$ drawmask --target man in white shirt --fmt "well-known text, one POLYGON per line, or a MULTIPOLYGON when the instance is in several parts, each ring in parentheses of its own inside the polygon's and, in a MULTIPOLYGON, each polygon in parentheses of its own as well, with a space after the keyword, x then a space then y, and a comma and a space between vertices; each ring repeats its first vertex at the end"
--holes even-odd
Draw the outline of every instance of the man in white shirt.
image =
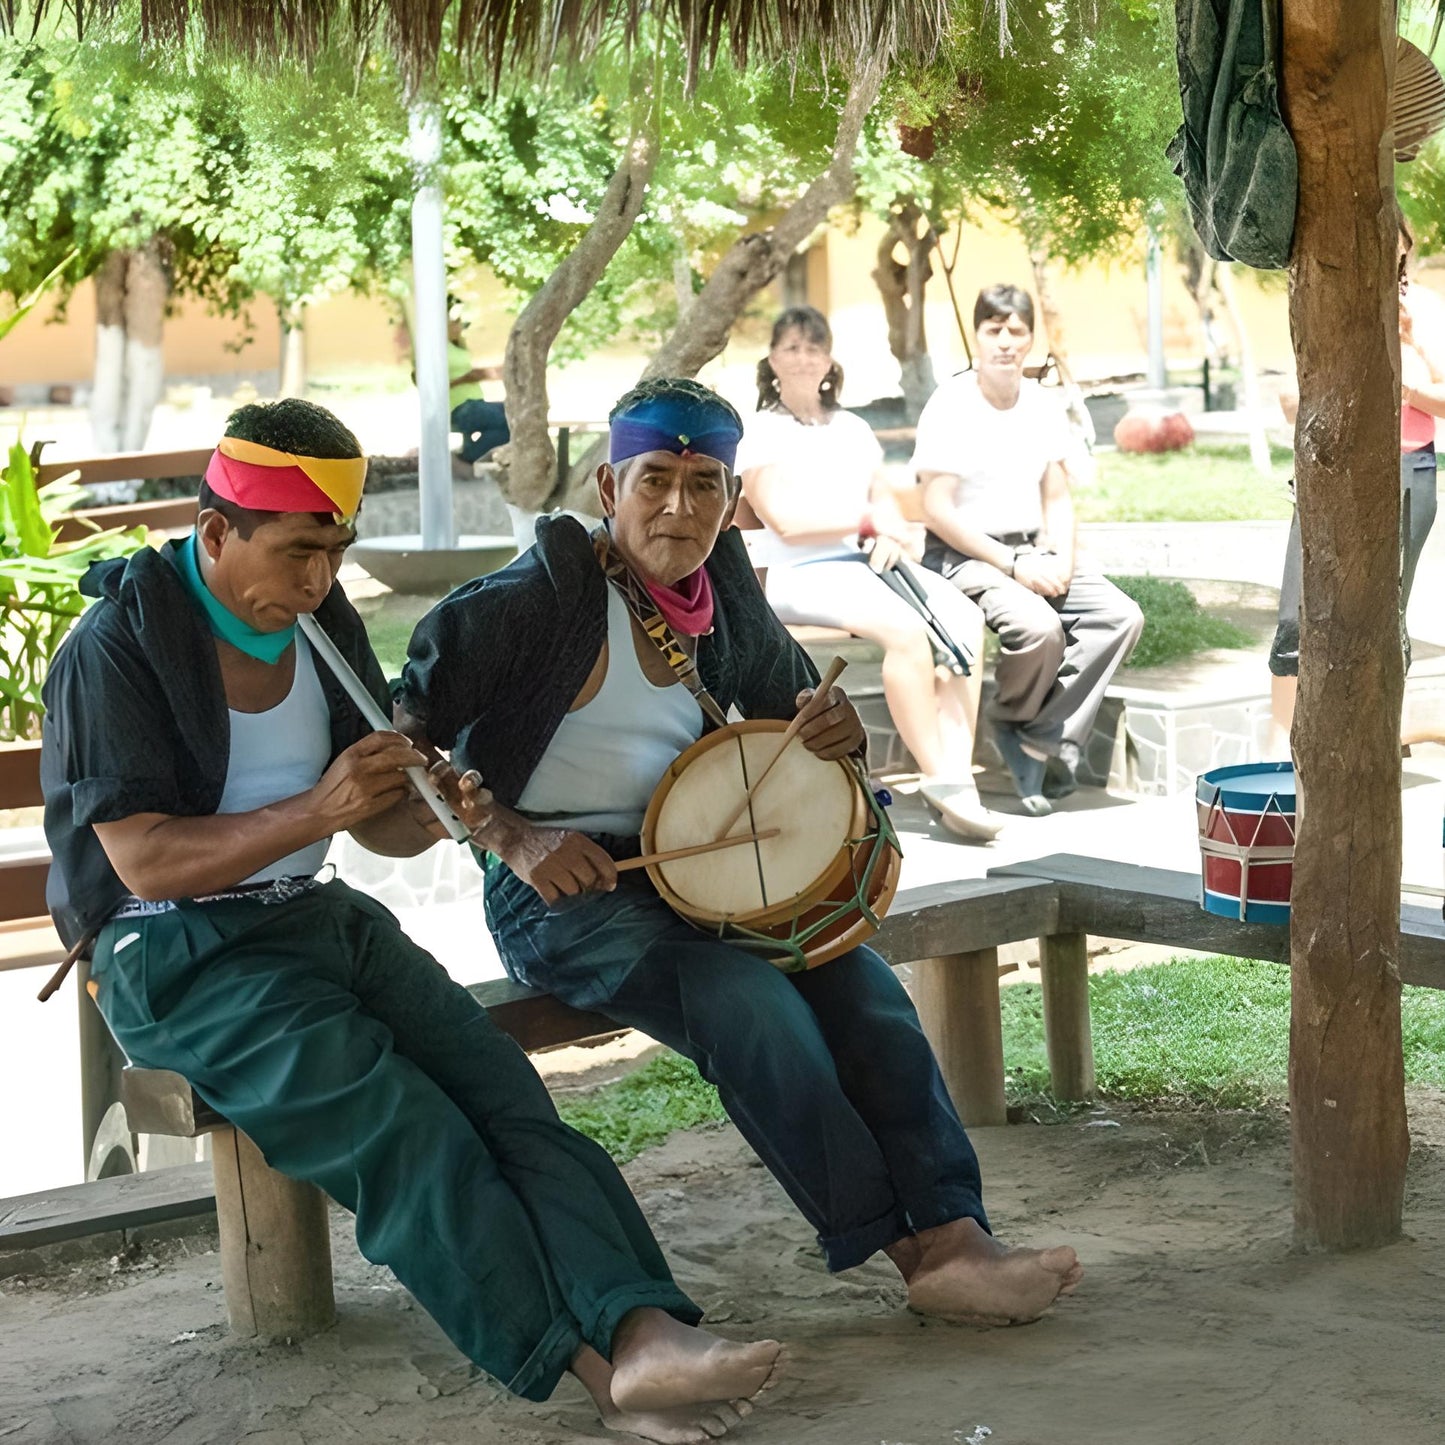
POLYGON ((1048 760, 1059 759, 1059 777, 1048 793, 1059 797, 1073 789, 1075 773, 1108 683, 1141 634, 1144 619, 1135 603, 1101 575, 1076 572, 1074 515, 1066 462, 1069 438, 1063 405, 1022 376, 1035 326, 1030 294, 1009 284, 981 290, 974 309, 976 368, 940 384, 919 418, 913 462, 930 537, 923 559, 979 605, 1000 640, 995 696, 987 714, 1027 812, 1038 816, 1051 811, 1043 783, 1048 760))

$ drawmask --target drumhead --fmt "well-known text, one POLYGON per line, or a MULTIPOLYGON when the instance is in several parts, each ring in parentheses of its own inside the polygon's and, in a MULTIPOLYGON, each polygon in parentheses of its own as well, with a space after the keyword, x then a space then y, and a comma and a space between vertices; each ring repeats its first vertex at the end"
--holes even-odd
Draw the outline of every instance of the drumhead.
MULTIPOLYGON (((779 828, 776 838, 650 867, 662 895, 679 911, 698 920, 759 922, 787 914, 801 897, 832 887, 849 869, 847 842, 859 831, 861 803, 856 783, 845 764, 821 760, 796 741, 781 756, 757 794, 750 811, 731 830, 737 834, 779 828)), ((707 735, 675 761, 654 795, 643 830, 645 851, 663 851, 713 839, 754 780, 779 752, 785 723, 753 720, 707 735)))

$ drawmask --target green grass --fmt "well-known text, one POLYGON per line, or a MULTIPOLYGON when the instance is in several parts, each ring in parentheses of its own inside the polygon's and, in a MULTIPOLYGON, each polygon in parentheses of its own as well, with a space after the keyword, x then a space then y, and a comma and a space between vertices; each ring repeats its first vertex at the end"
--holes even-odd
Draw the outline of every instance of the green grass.
POLYGON ((693 1063, 675 1054, 665 1053, 623 1079, 586 1094, 558 1097, 558 1110, 564 1120, 602 1145, 620 1163, 625 1163, 677 1130, 726 1119, 715 1089, 702 1079, 693 1063))
MULTIPOLYGON (((1091 975, 1090 992, 1096 1075, 1101 1096, 1120 1100, 1185 1102, 1217 1109, 1254 1108, 1286 1098, 1289 1019, 1289 973, 1279 965, 1222 957, 1178 960, 1128 971, 1091 975)), ((596 1140, 623 1164, 674 1131, 724 1118, 717 1096, 688 1061, 667 1053, 625 1079, 584 1095, 558 1099, 563 1118, 596 1140)), ((1040 1101, 1049 1097, 1040 988, 1022 983, 1001 989, 1004 1048, 1009 1097, 1016 1102, 1040 1101)), ((1405 1072, 1408 1082, 1445 1087, 1445 992, 1406 986, 1402 1001, 1405 1072)))
POLYGON ((1163 454, 1138 454, 1107 450, 1097 455, 1098 474, 1092 486, 1076 488, 1075 503, 1079 522, 1196 522, 1288 519, 1292 505, 1284 484, 1294 468, 1291 449, 1272 445, 1273 474, 1266 478, 1255 472, 1244 446, 1197 445, 1183 451, 1163 454))
POLYGON ((1257 640, 1250 632, 1231 621, 1205 611, 1184 582, 1150 576, 1117 576, 1110 579, 1138 603, 1144 614, 1145 624, 1141 638, 1126 667, 1141 668, 1167 664, 1211 648, 1249 648, 1257 640))
MULTIPOLYGON (((1251 1107, 1286 1097, 1289 1015, 1289 973, 1279 965, 1224 957, 1178 960, 1124 972, 1108 972, 1090 976, 1090 1002, 1097 1082, 1102 1094, 1126 1100, 1180 1099, 1217 1108, 1251 1107)), ((1005 1059, 1011 1096, 1022 1098, 1045 1096, 1048 1086, 1040 988, 1022 983, 1002 990, 1005 1059)), ((1406 1081, 1445 1087, 1445 993, 1407 985, 1401 998, 1406 1081)))
POLYGON ((373 598, 363 598, 355 604, 365 623, 369 639, 387 679, 399 677, 406 660, 408 643, 417 622, 435 603, 436 599, 406 594, 387 593, 373 598))

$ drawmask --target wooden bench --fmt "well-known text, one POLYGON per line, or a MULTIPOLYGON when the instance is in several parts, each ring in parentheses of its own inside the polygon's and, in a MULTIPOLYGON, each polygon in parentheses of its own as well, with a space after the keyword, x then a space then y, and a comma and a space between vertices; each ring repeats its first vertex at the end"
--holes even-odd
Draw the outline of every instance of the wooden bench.
MULTIPOLYGON (((240 1335, 293 1339, 327 1327, 335 1319, 326 1201, 319 1189, 273 1172, 250 1140, 196 1096, 181 1074, 127 1066, 119 1085, 129 1128, 135 1132, 191 1138, 210 1133, 223 1282, 231 1328, 240 1335)), ((1030 879, 973 880, 902 893, 877 942, 891 963, 910 962, 949 1087, 964 1116, 976 1125, 1005 1123, 997 946, 1049 931, 1052 917, 1052 889, 1030 879)), ((548 995, 505 980, 472 985, 470 991, 502 1029, 530 1052, 566 1045, 598 1042, 622 1032, 604 1016, 575 1010, 548 995)))
MULTIPOLYGON (((1087 939, 1093 935, 1287 963, 1288 929, 1221 918, 1199 908, 1199 875, 1113 863, 1072 855, 1057 855, 994 869, 986 877, 902 892, 874 943, 891 964, 911 966, 914 999, 960 1114, 971 1127, 1006 1122, 998 954, 1000 944, 1039 939, 1045 1033, 1052 1088, 1061 1101, 1083 1101, 1094 1097, 1094 1069, 1089 1012, 1087 939)), ((238 1332, 296 1337, 333 1319, 325 1201, 318 1191, 272 1173, 251 1144, 196 1099, 185 1080, 177 1074, 127 1069, 120 1087, 133 1129, 188 1137, 214 1132, 215 1191, 228 1310, 238 1332)), ((606 1018, 573 1010, 550 997, 507 981, 474 985, 471 991, 503 1029, 529 1051, 596 1040, 618 1032, 606 1018)), ((1433 910, 1408 906, 1402 909, 1401 974, 1406 982, 1445 989, 1445 924, 1433 910)))
MULTIPOLYGON (((42 488, 63 478, 72 477, 82 486, 133 480, 158 480, 203 475, 214 449, 209 448, 161 452, 120 453, 68 462, 39 464, 37 472, 37 484, 42 488)), ((75 541, 94 529, 127 528, 142 525, 159 532, 192 528, 197 514, 197 498, 189 497, 147 502, 136 502, 77 510, 62 520, 55 531, 59 541, 75 541)), ((40 442, 31 455, 39 456, 40 442)))

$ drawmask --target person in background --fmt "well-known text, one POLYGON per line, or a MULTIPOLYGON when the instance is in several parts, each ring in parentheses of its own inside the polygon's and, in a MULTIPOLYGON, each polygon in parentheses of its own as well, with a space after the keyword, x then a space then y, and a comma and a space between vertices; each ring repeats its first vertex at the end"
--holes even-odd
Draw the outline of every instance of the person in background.
POLYGON ((511 439, 503 403, 484 400, 480 383, 484 381, 501 381, 502 369, 498 366, 476 366, 464 343, 464 327, 461 319, 454 310, 448 313, 448 365, 450 418, 452 429, 462 433, 463 439, 459 454, 462 475, 471 476, 473 464, 511 439))
POLYGON ((1078 766, 1109 682, 1140 636, 1144 620, 1137 605, 1103 576, 1076 568, 1074 513, 1067 464, 1071 443, 1063 403, 1022 375, 1034 336, 1034 302, 1025 290, 1005 283, 982 289, 974 306, 977 368, 944 381, 927 403, 918 423, 913 465, 923 492, 923 512, 930 536, 923 560, 978 605, 1001 643, 989 720, 1026 812, 1037 816, 1051 811, 1050 799, 1073 791, 1078 766), (1060 781, 1044 790, 1049 760, 1056 758, 1060 781))
MULTIPOLYGON (((1399 326, 1401 353, 1400 530, 1400 635, 1407 671, 1411 660, 1406 612, 1419 560, 1437 511, 1436 417, 1445 416, 1445 300, 1429 288, 1411 284, 1407 268, 1414 239, 1402 215, 1399 219, 1399 326)), ((1298 684, 1302 555, 1298 514, 1292 515, 1281 587, 1277 627, 1268 661, 1272 676, 1270 756, 1287 758, 1298 684)), ((1278 400, 1286 420, 1293 426, 1300 406, 1297 388, 1283 387, 1278 400)))
POLYGON ((982 668, 962 678, 935 668, 934 649, 922 617, 887 585, 881 575, 886 568, 906 569, 921 586, 936 617, 952 638, 981 660, 983 615, 972 602, 922 565, 922 528, 905 520, 883 470, 883 451, 867 422, 841 408, 842 370, 831 354, 832 338, 826 318, 811 306, 786 310, 775 322, 769 354, 758 363, 758 410, 747 418, 737 461, 744 496, 764 528, 751 550, 755 565, 766 570, 766 599, 784 623, 834 627, 883 646, 882 678, 890 716, 922 773, 921 794, 951 832, 969 840, 990 841, 1003 823, 982 807, 973 778, 972 756, 982 668))

